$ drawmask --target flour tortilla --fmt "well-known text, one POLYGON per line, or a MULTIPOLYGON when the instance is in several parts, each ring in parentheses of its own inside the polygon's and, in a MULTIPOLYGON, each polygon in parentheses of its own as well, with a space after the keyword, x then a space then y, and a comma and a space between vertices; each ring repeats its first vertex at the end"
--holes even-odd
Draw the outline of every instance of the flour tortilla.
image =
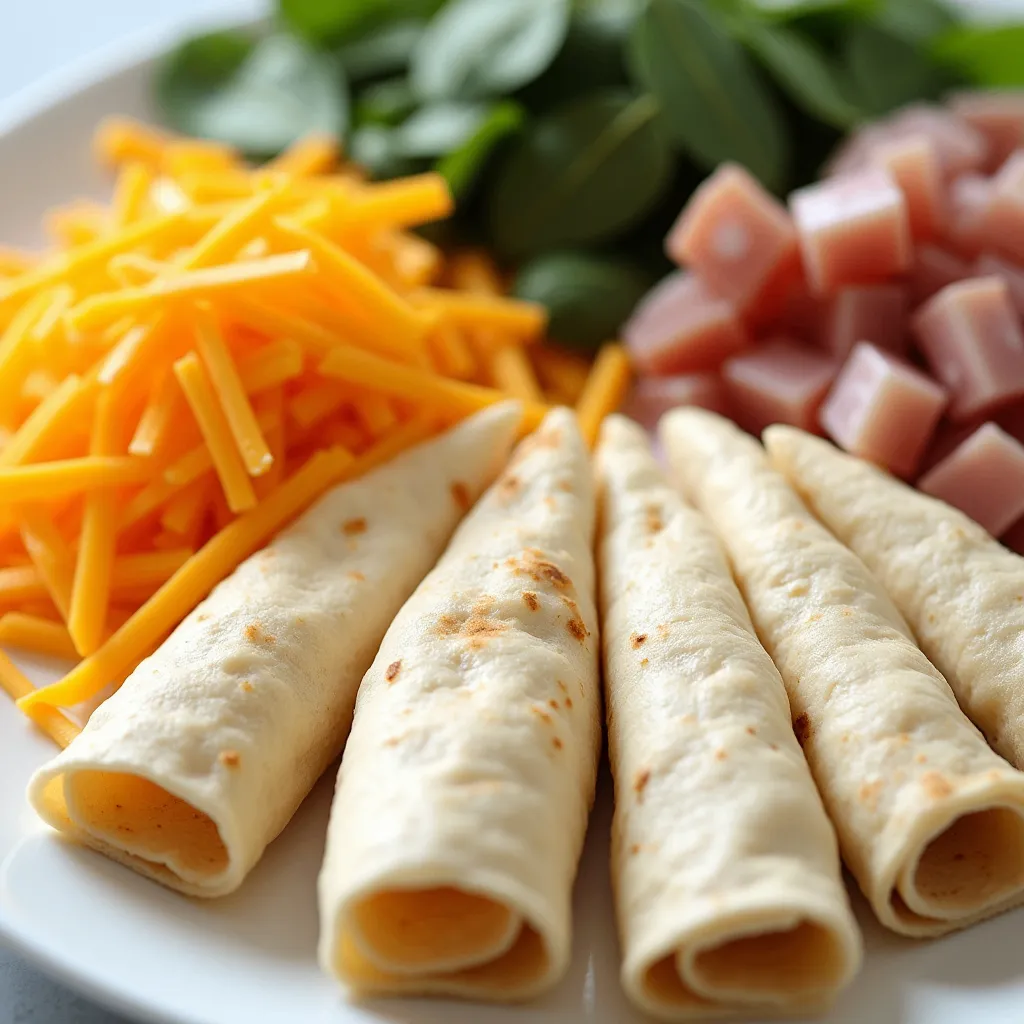
POLYGON ((719 544, 702 515, 686 505, 667 483, 650 451, 645 432, 623 417, 605 419, 597 455, 602 530, 598 548, 609 750, 616 797, 612 849, 612 872, 623 955, 622 986, 639 1008, 667 1020, 684 1020, 744 1009, 793 1013, 822 1008, 855 975, 860 961, 860 936, 843 886, 837 841, 791 726, 789 705, 780 673, 760 644, 719 544))
POLYGON ((361 685, 353 728, 340 770, 319 884, 321 965, 358 994, 446 994, 499 1001, 527 999, 550 987, 566 970, 570 956, 570 896, 593 794, 600 737, 597 624, 592 557, 593 495, 587 453, 571 412, 555 409, 519 448, 508 468, 461 525, 444 556, 397 615, 361 685))
POLYGON ((672 413, 661 424, 671 462, 688 492, 709 516, 727 549, 757 630, 786 682, 797 733, 839 837, 844 858, 883 925, 907 935, 934 937, 1010 908, 1024 899, 1024 776, 995 754, 960 710, 947 683, 916 646, 903 619, 867 567, 813 518, 789 485, 770 465, 760 444, 714 414, 685 410, 672 413))
POLYGON ((772 460, 824 523, 872 569, 912 627, 922 649, 947 678, 962 707, 1000 754, 1021 769, 1024 763, 1024 559, 1003 547, 969 517, 940 501, 908 487, 867 463, 846 455, 824 442, 792 429, 772 427, 765 437, 772 460))
POLYGON ((490 409, 373 472, 329 492, 290 527, 220 584, 93 715, 80 737, 32 778, 28 794, 37 812, 55 828, 166 885, 194 896, 219 896, 234 890, 287 822, 325 768, 338 755, 347 733, 358 685, 392 617, 436 559, 465 510, 501 469, 515 436, 521 409, 511 402, 490 409))

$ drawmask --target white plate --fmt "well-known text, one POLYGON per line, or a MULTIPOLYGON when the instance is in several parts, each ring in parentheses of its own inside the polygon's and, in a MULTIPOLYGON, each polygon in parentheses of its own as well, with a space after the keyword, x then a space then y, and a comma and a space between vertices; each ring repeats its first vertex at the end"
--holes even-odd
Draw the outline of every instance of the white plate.
MULTIPOLYGON (((147 1020, 183 1024, 361 1024, 384 1021, 437 1024, 640 1024, 620 993, 607 864, 610 811, 607 778, 603 782, 575 892, 575 958, 568 976, 549 997, 521 1009, 439 1002, 384 1002, 355 1008, 317 970, 314 957, 316 927, 314 884, 321 853, 332 780, 324 779, 239 892, 219 901, 192 901, 172 893, 100 857, 57 840, 38 822, 23 798, 28 776, 53 750, 0 695, 0 936, 54 975, 111 1007, 147 1020)), ((26 245, 37 241, 43 208, 81 194, 102 194, 108 186, 92 163, 88 145, 95 122, 110 112, 146 117, 150 59, 167 40, 150 38, 45 87, 19 103, 0 124, 0 241, 26 245)), ((1024 1021, 1024 911, 1015 912, 959 935, 928 944, 913 944, 882 933, 857 899, 869 951, 863 973, 827 1020, 831 1024, 942 1024, 1024 1021)), ((55 679, 59 665, 23 662, 37 684, 55 679)))

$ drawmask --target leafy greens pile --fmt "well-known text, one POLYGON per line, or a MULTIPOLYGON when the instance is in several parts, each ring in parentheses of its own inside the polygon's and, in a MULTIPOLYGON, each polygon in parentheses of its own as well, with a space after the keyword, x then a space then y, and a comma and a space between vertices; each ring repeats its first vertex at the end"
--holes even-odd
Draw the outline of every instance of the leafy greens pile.
POLYGON ((229 142, 254 158, 270 157, 309 131, 343 137, 347 152, 381 179, 433 168, 446 176, 458 201, 458 216, 438 239, 483 244, 518 270, 515 292, 549 305, 553 336, 561 342, 590 348, 613 333, 648 286, 667 269, 660 243, 672 220, 702 176, 724 160, 739 160, 778 194, 813 180, 824 157, 849 127, 909 102, 929 99, 962 85, 1002 87, 1024 85, 1024 26, 967 25, 937 0, 355 0, 280 0, 276 20, 268 29, 219 31, 186 41, 163 62, 154 84, 162 116, 174 130, 229 142))

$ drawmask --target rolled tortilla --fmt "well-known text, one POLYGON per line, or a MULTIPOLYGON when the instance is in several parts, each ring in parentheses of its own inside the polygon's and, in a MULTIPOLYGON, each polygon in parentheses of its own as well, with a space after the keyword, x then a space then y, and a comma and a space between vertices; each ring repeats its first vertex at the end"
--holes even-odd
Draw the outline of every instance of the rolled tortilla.
POLYGON ((508 468, 461 525, 444 556, 397 615, 360 687, 353 727, 340 770, 319 882, 321 966, 360 994, 446 994, 499 1001, 523 1000, 549 987, 564 973, 570 958, 570 896, 593 794, 600 739, 597 624, 591 547, 594 515, 589 460, 572 413, 555 409, 519 448, 508 468))
POLYGON ((963 710, 983 732, 994 749, 1018 767, 1024 769, 1024 559, 1003 547, 975 522, 961 512, 898 481, 873 466, 795 429, 772 427, 764 436, 771 458, 820 519, 871 568, 911 626, 922 649, 947 678, 963 710))
POLYGON ((464 512, 505 463, 521 414, 517 404, 503 404, 480 414, 375 471, 329 492, 283 533, 221 583, 93 715, 81 735, 31 779, 28 797, 41 816, 57 829, 156 880, 190 895, 217 896, 233 891, 286 823, 345 741, 358 685, 395 613, 435 561, 464 512))
POLYGON ((609 750, 616 794, 612 847, 612 872, 623 955, 622 986, 639 1008, 670 1021, 744 1009, 792 1013, 820 1008, 854 977, 860 961, 860 938, 843 883, 836 838, 791 725, 789 704, 779 672, 761 645, 719 545, 701 514, 686 506, 664 479, 641 428, 620 416, 605 419, 597 455, 602 531, 598 548, 609 750))
POLYGON ((883 925, 909 936, 933 936, 960 928, 1011 907, 1024 899, 1024 776, 995 754, 960 710, 947 683, 916 646, 903 619, 867 567, 813 518, 794 491, 770 466, 761 445, 725 420, 709 413, 681 409, 661 422, 670 462, 690 494, 714 524, 728 552, 758 633, 780 670, 790 698, 796 731, 837 832, 844 858, 883 925))

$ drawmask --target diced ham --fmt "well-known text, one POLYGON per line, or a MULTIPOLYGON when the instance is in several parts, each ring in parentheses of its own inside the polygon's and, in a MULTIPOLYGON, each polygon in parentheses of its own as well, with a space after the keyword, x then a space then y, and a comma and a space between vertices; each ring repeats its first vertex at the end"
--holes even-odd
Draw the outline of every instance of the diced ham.
POLYGON ((991 198, 984 224, 983 237, 986 248, 992 248, 1014 260, 1024 261, 1024 148, 1016 151, 1008 158, 992 181, 991 198))
POLYGON ((927 240, 935 236, 946 219, 946 197, 942 168, 937 149, 932 140, 926 134, 912 134, 876 145, 869 155, 870 163, 890 173, 903 194, 906 202, 911 232, 915 240, 927 240))
POLYGON ((991 253, 982 253, 978 258, 974 267, 975 274, 979 276, 987 276, 994 275, 1003 279, 1006 283, 1011 300, 1020 317, 1024 317, 1024 267, 1009 262, 991 253))
POLYGON ((636 308, 623 329, 623 337, 631 353, 634 365, 641 371, 654 375, 676 374, 713 369, 747 344, 747 336, 734 307, 729 302, 714 294, 695 274, 679 271, 669 275, 649 292, 636 308))
POLYGON ((935 147, 945 176, 951 178, 965 173, 981 171, 988 165, 990 157, 988 142, 982 133, 951 111, 941 107, 923 104, 913 104, 898 111, 888 120, 896 132, 902 134, 920 134, 928 137, 935 147))
POLYGON ((730 301, 740 312, 747 312, 761 305, 771 291, 794 274, 798 261, 796 233, 787 210, 744 169, 734 164, 724 164, 694 192, 666 239, 666 251, 676 263, 695 271, 718 294, 730 301))
POLYGON ((995 91, 991 89, 957 93, 949 99, 949 107, 955 114, 985 137, 989 146, 989 170, 996 170, 1015 148, 1024 147, 1024 90, 995 91))
POLYGON ((944 459, 977 430, 980 424, 975 420, 965 423, 955 424, 944 418, 939 424, 932 436, 926 451, 919 463, 918 470, 919 477, 924 475, 944 459))
POLYGON ((863 341, 856 345, 820 409, 819 420, 826 432, 845 450, 882 465, 903 477, 912 477, 948 401, 945 390, 910 364, 863 341))
POLYGON ((1001 542, 1011 550, 1019 554, 1024 554, 1024 518, 1018 521, 1000 537, 1001 542))
POLYGON ((999 277, 990 276, 962 281, 945 287, 919 309, 911 324, 931 371, 948 389, 951 395, 950 418, 955 422, 961 422, 1024 395, 1024 337, 1005 282, 999 277))
POLYGON ((722 380, 713 372, 663 377, 640 378, 635 383, 623 411, 648 429, 654 429, 662 415, 672 409, 681 406, 697 406, 724 414, 729 412, 722 380))
POLYGON ((995 536, 1004 532, 1024 514, 1024 446, 994 423, 985 423, 918 481, 919 489, 962 510, 995 536))
POLYGON ((906 291, 902 286, 893 284, 854 286, 840 289, 829 302, 825 314, 822 341, 831 354, 844 359, 858 341, 868 341, 881 348, 900 353, 904 352, 907 310, 906 291))
POLYGON ((950 183, 948 197, 948 214, 943 235, 949 247, 964 258, 973 259, 985 246, 993 194, 991 179, 975 174, 968 174, 956 178, 950 183))
POLYGON ((953 252, 933 244, 926 243, 916 247, 913 263, 908 280, 910 300, 914 306, 924 301, 946 286, 960 280, 972 276, 972 267, 968 262, 953 252))
POLYGON ((909 269, 912 253, 907 206, 902 193, 888 173, 875 167, 821 182, 796 191, 789 198, 797 228, 805 270, 813 294, 831 294, 844 285, 870 283, 885 279, 909 269))
POLYGON ((727 360, 722 369, 723 382, 737 422, 755 434, 771 423, 788 423, 817 433, 817 411, 838 369, 838 361, 789 339, 776 338, 727 360))

